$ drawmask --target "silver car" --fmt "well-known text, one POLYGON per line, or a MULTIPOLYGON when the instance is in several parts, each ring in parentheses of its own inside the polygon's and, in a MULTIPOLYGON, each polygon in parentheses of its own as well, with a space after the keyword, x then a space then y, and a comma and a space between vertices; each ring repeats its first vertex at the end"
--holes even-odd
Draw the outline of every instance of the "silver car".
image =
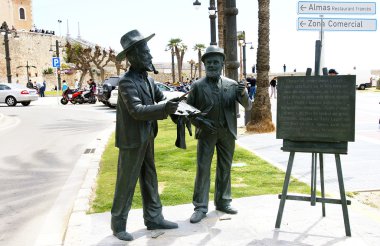
POLYGON ((23 106, 28 106, 32 100, 33 101, 38 100, 38 95, 36 90, 35 89, 31 89, 19 84, 13 83, 0 83, 0 103, 5 103, 9 106, 16 106, 16 104, 20 102, 23 106))
POLYGON ((118 94, 118 86, 116 86, 116 88, 111 91, 111 94, 109 100, 108 98, 109 107, 111 108, 115 108, 117 104, 118 94))

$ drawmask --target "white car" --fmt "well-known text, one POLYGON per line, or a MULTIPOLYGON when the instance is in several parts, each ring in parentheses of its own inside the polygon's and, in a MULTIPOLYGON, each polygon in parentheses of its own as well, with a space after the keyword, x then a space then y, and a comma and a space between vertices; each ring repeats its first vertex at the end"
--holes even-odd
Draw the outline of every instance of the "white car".
MULTIPOLYGON (((182 96, 185 93, 183 92, 175 91, 174 89, 160 82, 155 82, 155 83, 162 92, 166 98, 166 100, 169 100, 173 98, 182 96)), ((112 108, 116 107, 117 103, 118 95, 118 87, 116 87, 113 91, 112 89, 111 95, 108 101, 111 108, 112 108)))
POLYGON ((180 97, 185 93, 183 92, 177 91, 173 89, 173 88, 166 85, 160 82, 156 82, 155 80, 155 83, 163 94, 164 94, 167 100, 174 99, 172 98, 180 97))
POLYGON ((38 95, 36 90, 28 88, 20 84, 12 83, 0 83, 0 103, 5 103, 9 106, 16 106, 17 103, 21 103, 24 106, 28 106, 32 100, 33 101, 38 100, 38 95))
POLYGON ((114 88, 111 92, 110 98, 108 99, 109 105, 111 108, 115 108, 117 104, 118 94, 118 86, 116 86, 115 89, 114 88))

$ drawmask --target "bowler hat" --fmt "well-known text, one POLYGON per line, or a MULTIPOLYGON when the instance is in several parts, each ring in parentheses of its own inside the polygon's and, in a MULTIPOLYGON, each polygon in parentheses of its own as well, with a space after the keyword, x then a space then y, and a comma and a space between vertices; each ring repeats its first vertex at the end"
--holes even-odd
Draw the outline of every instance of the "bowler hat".
POLYGON ((329 69, 328 73, 331 74, 340 74, 334 69, 329 69))
POLYGON ((208 47, 205 52, 202 56, 201 59, 203 63, 204 61, 204 59, 208 56, 212 54, 218 54, 223 56, 223 60, 225 60, 225 56, 224 51, 223 49, 215 45, 212 45, 208 47))
POLYGON ((146 42, 150 40, 155 34, 154 33, 149 36, 145 38, 138 30, 133 30, 127 33, 122 36, 120 41, 122 48, 123 46, 123 51, 119 53, 116 57, 117 60, 120 61, 126 58, 126 54, 133 46, 138 44, 144 41, 146 42))

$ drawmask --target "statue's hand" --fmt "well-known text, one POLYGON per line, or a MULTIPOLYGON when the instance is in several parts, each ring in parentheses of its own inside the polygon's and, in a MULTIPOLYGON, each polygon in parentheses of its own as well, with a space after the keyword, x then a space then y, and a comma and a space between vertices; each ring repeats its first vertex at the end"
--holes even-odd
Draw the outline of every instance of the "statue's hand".
POLYGON ((175 99, 172 99, 166 102, 165 107, 165 112, 168 114, 174 114, 176 111, 178 107, 179 102, 174 100, 177 98, 173 98, 175 99))
POLYGON ((243 96, 245 92, 246 87, 244 83, 240 82, 238 82, 237 89, 236 88, 237 93, 238 93, 243 96))

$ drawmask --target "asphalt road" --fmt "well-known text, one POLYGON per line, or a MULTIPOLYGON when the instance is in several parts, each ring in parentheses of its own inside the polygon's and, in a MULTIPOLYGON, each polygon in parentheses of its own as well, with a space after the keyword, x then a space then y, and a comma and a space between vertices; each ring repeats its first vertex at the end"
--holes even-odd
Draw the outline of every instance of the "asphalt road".
MULTIPOLYGON (((31 103, 27 108, 20 105, 13 107, 8 107, 4 104, 0 104, 0 113, 9 119, 6 127, 0 127, 0 195, 1 199, 0 206, 0 245, 33 245, 39 234, 48 214, 73 170, 77 161, 85 150, 87 145, 96 138, 98 134, 111 126, 115 120, 115 110, 110 109, 102 104, 88 105, 59 105, 56 98, 45 97, 31 103)), ((67 185, 68 189, 65 198, 67 204, 72 204, 80 186, 75 184, 67 185)), ((55 223, 62 223, 59 218, 55 223)), ((66 210, 71 210, 69 205, 66 210)))

